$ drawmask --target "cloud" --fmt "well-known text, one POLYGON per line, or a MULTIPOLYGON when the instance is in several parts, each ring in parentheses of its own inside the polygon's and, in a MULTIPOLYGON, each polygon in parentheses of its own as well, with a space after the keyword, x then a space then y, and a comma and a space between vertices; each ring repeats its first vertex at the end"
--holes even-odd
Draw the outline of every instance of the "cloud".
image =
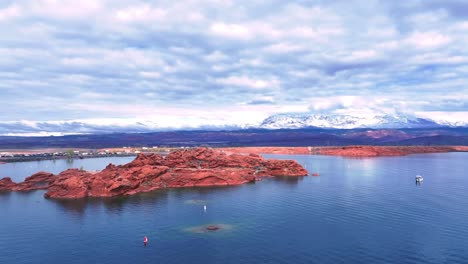
POLYGON ((246 40, 252 37, 252 34, 248 27, 242 25, 236 24, 228 24, 221 22, 215 22, 217 23, 213 23, 210 27, 211 32, 215 35, 223 37, 237 39, 246 40))
POLYGON ((159 20, 165 19, 167 14, 166 10, 159 8, 153 8, 147 4, 142 5, 129 7, 116 11, 115 15, 116 19, 126 23, 139 22, 155 22, 159 20))
POLYGON ((406 40, 409 44, 413 45, 418 48, 433 48, 442 46, 448 44, 451 40, 451 38, 447 36, 441 34, 437 32, 415 32, 409 36, 406 40))
POLYGON ((21 16, 21 8, 16 5, 11 5, 4 8, 0 8, 0 21, 5 21, 16 18, 21 16))
POLYGON ((374 111, 441 112, 463 112, 467 108, 468 80, 468 28, 464 13, 465 1, 450 0, 406 1, 272 1, 189 0, 168 2, 117 0, 72 1, 38 0, 19 0, 0 3, 0 95, 0 122, 86 120, 90 118, 143 121, 149 119, 159 124, 174 122, 174 127, 199 125, 242 122, 241 114, 248 114, 251 123, 270 114, 291 111, 341 112, 354 111, 365 113, 374 111), (183 115, 191 112, 193 123, 184 122, 183 115), (182 111, 175 117, 170 113, 182 111))
POLYGON ((255 89, 262 89, 271 88, 269 89, 275 88, 279 86, 279 82, 275 79, 259 79, 253 78, 246 76, 228 76, 230 77, 216 79, 216 82, 222 85, 229 86, 234 86, 245 87, 255 89))

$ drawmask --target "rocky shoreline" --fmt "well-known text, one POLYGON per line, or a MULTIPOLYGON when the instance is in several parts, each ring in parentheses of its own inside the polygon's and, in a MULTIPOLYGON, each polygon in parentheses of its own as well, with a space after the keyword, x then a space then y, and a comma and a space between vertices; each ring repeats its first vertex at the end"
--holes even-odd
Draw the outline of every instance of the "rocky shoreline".
POLYGON ((124 165, 116 166, 110 163, 104 170, 97 172, 88 172, 83 170, 71 169, 64 171, 57 175, 45 172, 39 172, 27 178, 22 183, 15 183, 7 177, 0 180, 0 191, 26 191, 43 189, 48 191, 43 195, 47 198, 66 198, 71 199, 89 197, 109 197, 125 195, 133 195, 139 193, 168 188, 238 185, 257 181, 264 177, 287 176, 305 176, 309 174, 298 162, 291 160, 267 160, 257 154, 227 154, 223 151, 206 148, 196 148, 174 151, 165 156, 158 154, 140 154, 131 162, 124 165))
POLYGON ((222 148, 222 150, 228 153, 245 153, 268 154, 284 154, 307 155, 325 155, 351 157, 367 157, 390 156, 403 156, 413 154, 438 153, 455 152, 468 152, 468 146, 354 146, 330 147, 325 147, 242 147, 222 148))

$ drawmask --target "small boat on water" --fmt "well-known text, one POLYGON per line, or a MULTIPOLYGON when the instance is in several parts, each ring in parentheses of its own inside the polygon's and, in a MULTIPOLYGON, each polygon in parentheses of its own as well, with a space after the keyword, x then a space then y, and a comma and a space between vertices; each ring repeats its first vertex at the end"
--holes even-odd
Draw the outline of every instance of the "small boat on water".
POLYGON ((421 182, 425 179, 420 175, 416 175, 415 179, 417 183, 418 182, 421 182))

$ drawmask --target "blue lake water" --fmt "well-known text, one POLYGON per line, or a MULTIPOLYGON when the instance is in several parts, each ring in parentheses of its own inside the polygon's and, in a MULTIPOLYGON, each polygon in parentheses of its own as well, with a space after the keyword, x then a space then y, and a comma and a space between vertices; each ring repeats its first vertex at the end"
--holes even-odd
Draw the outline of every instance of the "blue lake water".
MULTIPOLYGON (((43 191, 24 193, 0 193, 0 263, 245 263, 468 263, 468 153, 445 153, 383 158, 353 159, 323 156, 289 155, 265 155, 269 157, 297 160, 311 172, 319 172, 321 177, 271 178, 253 184, 231 187, 162 190, 130 197, 106 199, 88 199, 61 201, 43 199, 43 191), (218 232, 200 232, 200 225, 221 224, 225 229, 218 232), (423 185, 416 185, 414 178, 417 173, 425 177, 423 185), (149 245, 145 248, 142 242, 145 235, 149 238, 149 245), (202 210, 206 203, 207 211, 202 210)), ((17 181, 39 170, 58 172, 70 167, 82 167, 89 170, 103 169, 110 161, 116 164, 126 163, 133 158, 103 158, 76 161, 72 164, 61 161, 30 162, 0 165, 0 176, 10 176, 17 181)))

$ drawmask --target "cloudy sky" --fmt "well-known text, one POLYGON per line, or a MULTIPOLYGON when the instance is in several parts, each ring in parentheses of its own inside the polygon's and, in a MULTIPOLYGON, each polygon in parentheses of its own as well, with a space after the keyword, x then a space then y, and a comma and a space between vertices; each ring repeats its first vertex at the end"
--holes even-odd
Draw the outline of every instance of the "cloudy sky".
POLYGON ((256 123, 274 113, 295 112, 339 112, 399 111, 437 118, 468 119, 468 0, 412 0, 400 1, 356 0, 317 1, 215 0, 157 1, 103 0, 1 0, 0 8, 0 123, 47 121, 51 123, 67 120, 79 120, 97 124, 117 122, 123 124, 146 120, 159 127, 248 124, 256 123))

